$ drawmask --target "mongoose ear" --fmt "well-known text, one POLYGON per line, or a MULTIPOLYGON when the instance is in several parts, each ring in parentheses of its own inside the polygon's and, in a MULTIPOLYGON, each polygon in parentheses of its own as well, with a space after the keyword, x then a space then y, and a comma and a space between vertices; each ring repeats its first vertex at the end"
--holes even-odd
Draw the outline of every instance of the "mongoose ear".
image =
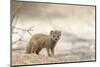
POLYGON ((53 32, 53 30, 51 30, 50 34, 54 33, 53 32))

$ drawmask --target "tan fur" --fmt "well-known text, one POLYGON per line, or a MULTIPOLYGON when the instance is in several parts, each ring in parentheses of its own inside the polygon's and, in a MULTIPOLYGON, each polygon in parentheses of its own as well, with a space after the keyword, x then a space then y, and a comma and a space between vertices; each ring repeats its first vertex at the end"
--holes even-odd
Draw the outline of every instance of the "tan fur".
POLYGON ((34 53, 39 54, 39 52, 43 49, 41 48, 46 48, 47 50, 48 56, 52 55, 50 54, 50 50, 53 56, 54 54, 54 49, 56 44, 60 38, 61 34, 61 32, 59 31, 52 31, 51 30, 50 35, 41 34, 37 34, 33 35, 28 44, 26 49, 26 53, 34 53))

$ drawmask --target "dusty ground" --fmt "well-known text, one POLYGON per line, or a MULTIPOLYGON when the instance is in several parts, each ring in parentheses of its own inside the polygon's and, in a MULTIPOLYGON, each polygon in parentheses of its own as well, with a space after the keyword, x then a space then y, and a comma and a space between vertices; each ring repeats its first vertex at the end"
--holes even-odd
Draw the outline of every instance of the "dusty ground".
POLYGON ((44 54, 47 54, 42 52, 46 50, 41 51, 40 55, 32 54, 25 54, 24 50, 12 50, 12 65, 23 65, 27 64, 25 65, 30 64, 39 64, 54 63, 69 62, 85 61, 88 61, 95 60, 95 56, 94 52, 90 52, 86 50, 83 50, 83 51, 79 49, 80 50, 76 49, 78 50, 74 49, 75 50, 67 51, 62 52, 62 54, 59 53, 61 52, 56 53, 56 55, 54 56, 49 57, 44 54))

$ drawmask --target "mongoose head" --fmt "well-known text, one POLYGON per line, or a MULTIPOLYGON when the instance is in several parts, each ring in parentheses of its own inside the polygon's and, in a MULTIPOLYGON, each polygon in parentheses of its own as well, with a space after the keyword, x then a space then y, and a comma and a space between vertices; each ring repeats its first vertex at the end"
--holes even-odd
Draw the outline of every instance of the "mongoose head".
POLYGON ((53 30, 51 30, 50 35, 51 41, 52 39, 55 43, 56 42, 60 39, 61 33, 61 31, 53 30))

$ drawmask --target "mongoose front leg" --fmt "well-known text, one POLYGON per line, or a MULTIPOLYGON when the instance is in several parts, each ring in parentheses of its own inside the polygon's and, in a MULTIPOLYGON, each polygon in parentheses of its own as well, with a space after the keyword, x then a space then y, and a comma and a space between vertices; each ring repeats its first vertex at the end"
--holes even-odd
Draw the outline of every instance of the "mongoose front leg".
POLYGON ((47 48, 47 51, 49 57, 50 55, 50 48, 47 48))
POLYGON ((54 57, 54 47, 49 49, 51 49, 52 56, 53 55, 54 57))

